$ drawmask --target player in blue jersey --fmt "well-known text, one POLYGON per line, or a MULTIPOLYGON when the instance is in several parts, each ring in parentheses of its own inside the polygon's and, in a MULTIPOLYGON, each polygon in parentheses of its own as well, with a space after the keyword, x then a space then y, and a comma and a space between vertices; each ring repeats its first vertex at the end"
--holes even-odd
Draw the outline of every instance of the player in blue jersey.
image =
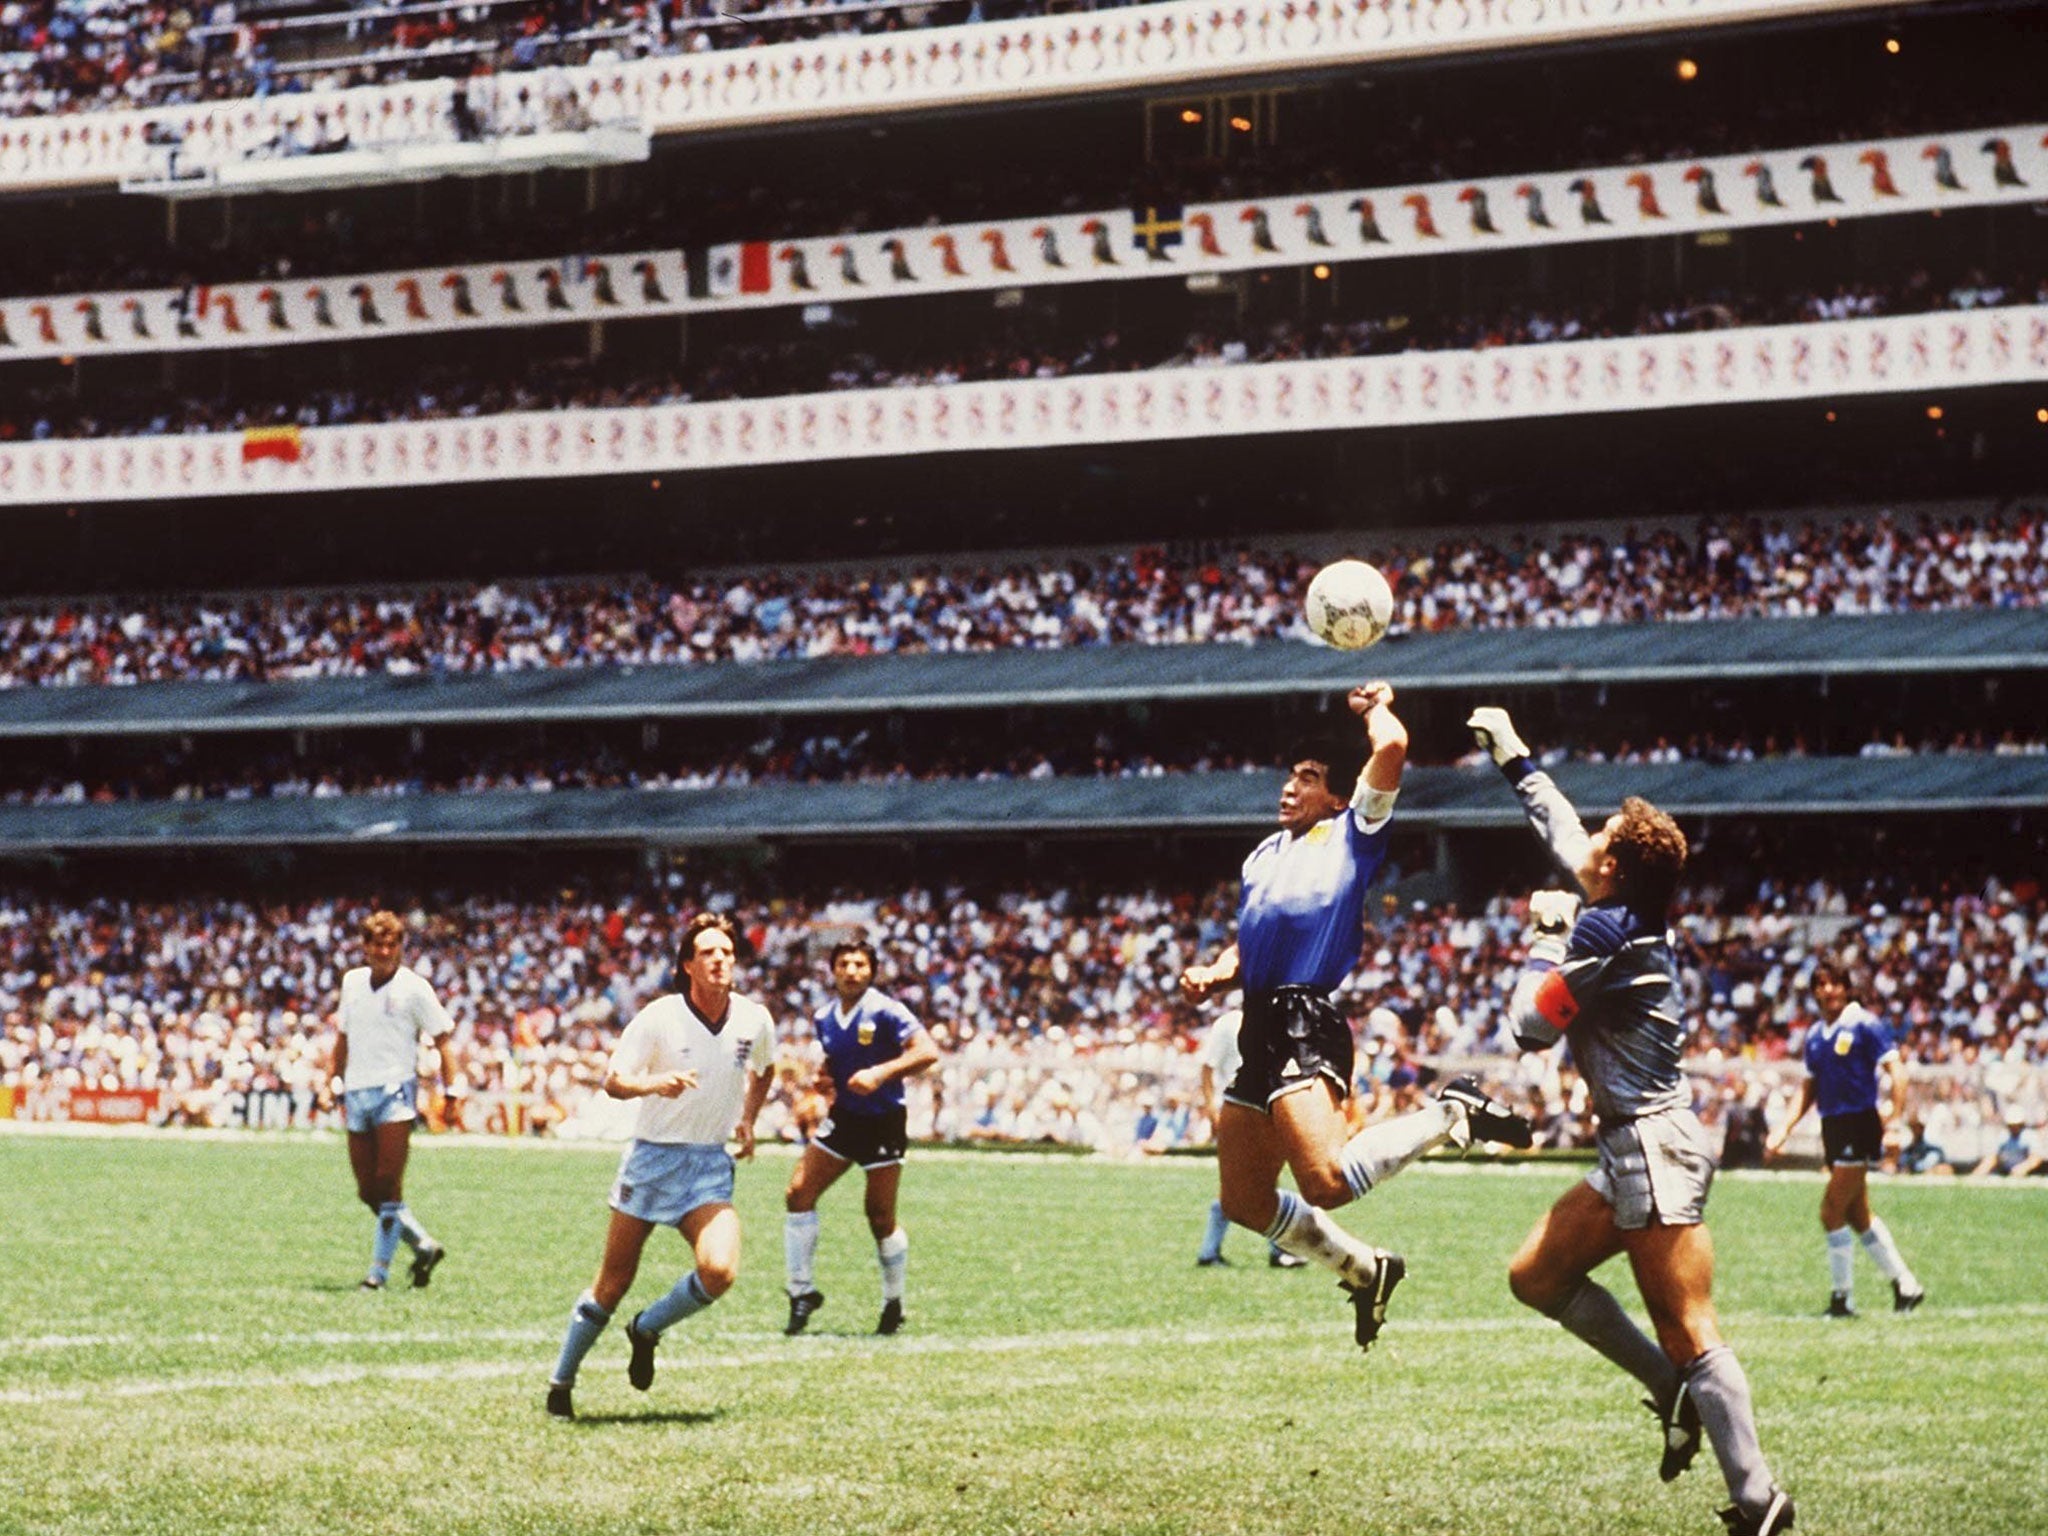
POLYGON ((1351 1135, 1342 1110, 1353 1081, 1354 1048, 1350 1025, 1329 996, 1360 960, 1367 890, 1383 861, 1407 746, 1406 729, 1392 711, 1392 685, 1378 680, 1348 694, 1348 708, 1362 719, 1369 759, 1359 772, 1360 742, 1351 732, 1295 762, 1280 794, 1278 827, 1244 862, 1237 939, 1212 964, 1188 967, 1179 981, 1183 994, 1195 1001, 1236 983, 1245 992, 1239 1066, 1226 1088, 1216 1127, 1221 1205, 1229 1220, 1263 1233, 1282 1249, 1334 1271, 1356 1311, 1354 1337, 1368 1348, 1384 1323, 1387 1300, 1406 1272, 1403 1258, 1359 1242, 1323 1214, 1361 1196, 1439 1143, 1469 1145, 1474 1136, 1527 1147, 1531 1128, 1461 1077, 1424 1108, 1351 1135), (1282 1167, 1292 1170, 1299 1194, 1277 1187, 1282 1167))
POLYGON ((1775 1483, 1759 1445, 1747 1376, 1720 1334, 1712 1300, 1713 1252, 1703 1213, 1715 1169, 1713 1151, 1695 1114, 1681 1056, 1690 1031, 1666 917, 1689 851, 1684 834, 1668 814, 1633 796, 1591 836, 1568 799, 1533 761, 1505 709, 1484 706, 1467 721, 1512 786, 1526 816, 1575 890, 1540 890, 1531 897, 1528 963, 1509 1004, 1511 1024, 1525 1050, 1545 1049, 1564 1038, 1594 1103, 1598 1165, 1539 1221, 1509 1265, 1511 1292, 1645 1384, 1664 1435, 1661 1478, 1670 1483, 1692 1463, 1703 1432, 1713 1446, 1733 1502, 1720 1515, 1732 1536, 1773 1536, 1794 1527, 1793 1502, 1775 1483), (1648 1338, 1591 1272, 1625 1253, 1658 1337, 1648 1338))
POLYGON ((897 1200, 907 1141, 903 1080, 930 1069, 939 1059, 938 1047, 916 1016, 900 1002, 873 987, 876 953, 867 942, 840 943, 830 954, 835 1000, 819 1009, 812 1019, 833 1097, 830 1114, 806 1148, 786 1192, 785 1248, 789 1301, 788 1335, 801 1334, 825 1299, 812 1282, 819 1226, 816 1202, 851 1165, 860 1165, 866 1177, 865 1209, 880 1266, 883 1306, 876 1332, 890 1336, 901 1328, 909 1240, 897 1220, 897 1200))
POLYGON ((1895 1312, 1910 1312, 1924 1301, 1926 1293, 1907 1265, 1884 1222, 1870 1211, 1866 1172, 1881 1162, 1885 1123, 1903 1117, 1907 1082, 1901 1058, 1884 1024, 1852 999, 1843 968, 1824 960, 1814 967, 1810 987, 1821 1017, 1807 1031, 1804 1053, 1807 1074, 1797 1111, 1767 1140, 1765 1159, 1778 1156, 1795 1127, 1817 1103, 1821 1118, 1823 1150, 1829 1176, 1820 1207, 1833 1289, 1826 1316, 1853 1318, 1854 1249, 1858 1239, 1893 1287, 1895 1312))

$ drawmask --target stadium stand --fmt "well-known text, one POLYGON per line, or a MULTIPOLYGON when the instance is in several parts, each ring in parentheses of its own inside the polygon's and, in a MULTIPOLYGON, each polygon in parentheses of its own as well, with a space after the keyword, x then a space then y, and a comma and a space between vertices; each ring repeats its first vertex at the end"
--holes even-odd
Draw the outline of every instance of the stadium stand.
MULTIPOLYGON (((886 980, 936 1024, 951 1053, 945 1073, 916 1096, 915 1132, 934 1139, 1048 1141, 1132 1151, 1143 1100, 1193 1106, 1199 1024, 1170 981, 1226 929, 1232 895, 1227 887, 1144 892, 912 888, 737 904, 761 991, 794 1021, 823 999, 818 947, 854 927, 882 938, 886 980)), ((261 906, 235 902, 49 904, 14 898, 0 905, 0 1063, 29 1116, 55 1114, 70 1091, 148 1093, 160 1120, 178 1124, 309 1123, 327 1036, 321 1019, 351 912, 334 903, 261 906)), ((2039 1066, 2047 1062, 2048 910, 2032 880, 1961 895, 1888 890, 1880 901, 1828 883, 1697 891, 1681 905, 1686 987, 1700 1019, 1694 1047, 1708 1098, 1718 1106, 1760 1084, 1781 1105, 1796 1083, 1797 1042, 1812 1014, 1800 980, 1817 952, 1852 946, 1866 958, 1916 1060, 1914 1102, 1956 1159, 1973 1161, 2012 1108, 2041 1121, 2039 1066)), ((689 902, 674 892, 662 903, 571 898, 542 903, 477 900, 413 913, 414 948, 455 1016, 467 1098, 451 1112, 474 1127, 596 1134, 606 1118, 592 1098, 611 1030, 664 978, 675 911, 689 902)), ((1524 914, 1498 898, 1466 909, 1388 904, 1367 932, 1367 962, 1347 985, 1345 1003, 1364 1024, 1364 1079, 1389 1098, 1415 1086, 1432 1063, 1498 1054, 1524 914)), ((1587 1134, 1584 1098, 1568 1068, 1533 1057, 1512 1091, 1537 1114, 1547 1145, 1579 1145, 1587 1134)), ((775 1125, 788 1130, 804 1043, 799 1029, 786 1041, 775 1125)), ((1198 1111, 1145 1151, 1206 1140, 1198 1111)))
MULTIPOLYGON (((0 611, 0 689, 196 681, 288 681, 348 677, 475 674, 1124 645, 1187 645, 1309 639, 1293 596, 1324 557, 1245 545, 1180 557, 1159 548, 894 568, 740 571, 672 584, 641 577, 418 590, 237 594, 11 605, 0 611)), ((1751 518, 1683 527, 1630 525, 1542 540, 1475 537, 1365 543, 1344 548, 1388 574, 1397 602, 1393 634, 2041 607, 2048 594, 2048 523, 2032 505, 1951 514, 1900 512, 1791 525, 1751 518)))
MULTIPOLYGON (((1484 1057, 1561 1147, 1585 1140, 1585 1095, 1566 1069, 1506 1063, 1499 1008, 1523 923, 1513 817, 1457 724, 1481 685, 1512 701, 1590 809, 1647 791, 1698 827, 1703 858, 1682 918, 1702 1103, 1787 1102, 1813 956, 1853 951, 1911 1037, 1917 1109, 1965 1161, 2014 1109, 2041 1120, 2048 912, 2039 893, 2043 528, 2033 134, 2043 42, 2003 6, 1924 16, 1902 60, 1838 17, 1708 40, 1715 99, 1674 84, 1665 39, 1535 55, 1544 94, 1600 111, 1525 111, 1495 54, 1321 80, 1148 81, 1145 102, 1084 95, 851 129, 824 109, 739 141, 668 134, 644 164, 437 185, 171 202, 83 190, 0 254, 0 292, 46 297, 52 336, 119 318, 116 289, 166 289, 214 328, 180 356, 176 313, 137 357, 44 349, 17 301, 3 446, 139 431, 188 448, 204 428, 285 427, 234 445, 278 479, 230 509, 187 489, 133 514, 82 479, 26 493, 0 617, 0 1084, 15 1115, 85 1114, 94 1094, 138 1093, 164 1124, 308 1124, 332 988, 363 907, 395 900, 460 1023, 467 1127, 604 1135, 594 1075, 623 1016, 663 984, 677 914, 702 900, 744 915, 754 984, 789 1019, 817 1000, 821 946, 856 928, 881 935, 898 983, 945 1029, 950 1063, 913 1106, 921 1135, 1162 1151, 1207 1137, 1192 1103, 1194 1018, 1167 983, 1229 920, 1228 872, 1270 813, 1284 742, 1366 665, 1396 676, 1417 740, 1392 879, 1346 1003, 1363 1028, 1375 1102, 1404 1103, 1434 1070, 1484 1057), (1487 362, 1549 342, 1922 316, 1938 342, 1986 310, 2013 313, 2003 352, 1898 349, 1855 395, 1613 417, 1348 431, 1315 448, 1273 430, 1167 450, 1111 438, 1068 449, 696 474, 457 481, 409 500, 393 474, 332 499, 286 486, 302 428, 896 385, 1452 350, 1487 362), (1659 232, 1648 201, 1554 202, 1560 215, 1633 221, 1570 249, 1446 249, 1325 276, 1282 251, 1145 281, 1011 284, 805 313, 795 292, 716 294, 718 247, 1115 210, 1126 221, 1199 202, 1632 167, 1854 144, 1786 175, 1782 227, 1750 175, 1740 228, 1659 232), (221 346, 215 285, 530 260, 594 307, 593 259, 644 252, 673 312, 376 340, 221 346), (1396 580, 1397 637, 1363 659, 1302 644, 1297 594, 1315 564, 1363 553, 1396 580), (1938 135, 1897 170, 1858 141, 1938 135), (1972 80, 1938 68, 1945 38, 1987 60, 1972 80)), ((423 140, 495 135, 504 93, 478 66, 589 118, 587 50, 654 56, 836 28, 947 27, 994 10, 878 5, 701 27, 692 12, 506 5, 152 17, 115 39, 120 13, 25 3, 0 20, 34 45, 0 99, 41 113, 268 91, 216 154, 335 159, 382 93, 324 96, 299 84, 418 77, 423 140)), ((106 187, 101 118, 80 114, 74 185, 106 187)), ((774 1123, 793 1134, 802 1040, 791 1040, 774 1123)), ((32 180, 28 136, 0 146, 0 190, 32 180)), ((1477 239, 1493 216, 1467 199, 1451 232, 1477 239)))

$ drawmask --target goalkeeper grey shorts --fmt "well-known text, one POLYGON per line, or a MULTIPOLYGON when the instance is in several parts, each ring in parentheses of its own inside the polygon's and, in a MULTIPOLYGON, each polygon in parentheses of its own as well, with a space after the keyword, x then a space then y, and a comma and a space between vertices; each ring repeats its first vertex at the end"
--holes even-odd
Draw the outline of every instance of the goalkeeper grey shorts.
POLYGON ((1599 1162, 1586 1181, 1613 1210, 1616 1226, 1624 1230, 1638 1230, 1650 1225, 1689 1225, 1701 1223, 1716 1164, 1706 1131, 1690 1109, 1672 1109, 1600 1130, 1597 1138, 1599 1162))

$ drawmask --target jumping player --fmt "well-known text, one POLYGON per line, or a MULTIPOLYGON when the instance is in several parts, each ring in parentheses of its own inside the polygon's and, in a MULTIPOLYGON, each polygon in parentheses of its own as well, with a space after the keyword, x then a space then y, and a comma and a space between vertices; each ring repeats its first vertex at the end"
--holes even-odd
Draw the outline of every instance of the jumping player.
MULTIPOLYGON (((1213 1129, 1220 1117, 1222 1089, 1234 1078, 1241 1063, 1239 1037, 1243 1019, 1242 1009, 1232 1008, 1219 1015, 1212 1025, 1201 1052, 1200 1087, 1205 1112, 1213 1129)), ((1196 1259, 1197 1267, 1218 1267, 1230 1263, 1221 1249, 1230 1225, 1219 1198, 1210 1204, 1202 1243, 1196 1259)), ((1271 1267, 1284 1269, 1305 1268, 1307 1262, 1268 1241, 1268 1262, 1271 1267)))
POLYGON ((1775 1158, 1807 1112, 1818 1102, 1828 1180, 1820 1205, 1833 1290, 1825 1315, 1832 1318, 1853 1318, 1854 1248, 1858 1239, 1893 1287, 1894 1312, 1908 1313, 1925 1301, 1925 1292, 1907 1265, 1884 1222, 1870 1211, 1866 1172, 1881 1162, 1885 1123, 1903 1118, 1907 1081, 1899 1054, 1884 1024, 1851 998, 1846 973, 1830 961, 1815 966, 1810 986, 1821 1017, 1807 1032, 1804 1054, 1807 1075, 1797 1111, 1766 1141, 1765 1159, 1775 1158))
POLYGON ((1531 824, 1581 894, 1543 890, 1532 896, 1528 966, 1513 995, 1510 1019, 1525 1049, 1543 1049, 1564 1037, 1593 1100, 1599 1130, 1596 1171, 1554 1203, 1510 1263, 1511 1291, 1646 1385, 1665 1432, 1660 1476, 1669 1483, 1691 1464, 1703 1429, 1715 1450, 1734 1503, 1720 1517, 1734 1536, 1770 1536, 1793 1528, 1793 1503, 1774 1482, 1759 1445, 1746 1375, 1719 1333, 1711 1295, 1713 1255, 1703 1213, 1716 1164, 1680 1066, 1688 1025, 1665 917, 1687 854, 1686 840, 1672 818, 1635 796, 1590 837, 1568 800, 1533 762, 1504 708, 1476 709, 1467 723, 1511 783, 1531 824), (1626 1253, 1658 1337, 1653 1343, 1590 1273, 1617 1253, 1626 1253))
MULTIPOLYGON (((425 1288, 447 1251, 427 1233, 405 1203, 403 1185, 412 1130, 417 1119, 417 1078, 420 1041, 434 1040, 443 1094, 454 1088, 455 1070, 450 1040, 453 1025, 428 981, 403 963, 404 923, 393 911, 378 910, 364 920, 360 929, 365 963, 344 973, 335 1014, 337 1026, 329 1077, 339 1082, 344 1101, 349 1156, 359 1198, 377 1217, 371 1265, 359 1288, 366 1291, 383 1291, 401 1239, 413 1252, 409 1278, 414 1288, 425 1288)), ((332 1086, 322 1102, 331 1102, 332 1086)))
POLYGON ((732 990, 736 954, 731 920, 718 913, 700 913, 685 925, 678 947, 679 992, 655 999, 626 1026, 611 1057, 603 1090, 616 1099, 639 1099, 635 1128, 610 1198, 612 1213, 600 1271, 574 1309, 545 1400, 549 1415, 574 1418, 572 1392, 581 1363, 632 1286, 646 1240, 657 1225, 674 1225, 693 1249, 695 1268, 627 1324, 629 1384, 645 1392, 654 1381, 656 1348, 665 1329, 711 1305, 735 1283, 740 1257, 742 1228, 732 1201, 735 1164, 724 1143, 735 1135, 741 1159, 754 1155, 754 1125, 772 1082, 773 1025, 764 1006, 732 990))
POLYGON ((1378 680, 1348 694, 1348 708, 1362 718, 1370 757, 1361 774, 1355 734, 1295 762, 1279 796, 1279 828, 1244 861, 1237 939, 1210 964, 1189 967, 1179 981, 1184 995, 1196 1001, 1235 983, 1245 991, 1240 1067, 1227 1086, 1217 1128, 1220 1201, 1229 1219, 1334 1272, 1355 1310, 1355 1341, 1368 1348, 1381 1330, 1389 1297, 1406 1272, 1403 1257, 1363 1244, 1323 1214, 1353 1201, 1440 1143, 1469 1144, 1474 1135, 1526 1147, 1532 1139, 1529 1125, 1489 1099, 1471 1079, 1458 1079, 1427 1107, 1349 1135, 1342 1108, 1353 1080, 1354 1048, 1349 1024, 1329 998, 1360 957, 1366 892, 1385 856, 1388 828, 1406 755, 1407 732, 1392 710, 1392 685, 1378 680), (1300 1194, 1277 1188, 1281 1168, 1291 1169, 1300 1194))
POLYGON ((937 1046, 919 1020, 902 1003, 872 987, 876 955, 868 942, 838 944, 830 954, 835 1000, 817 1010, 813 1022, 833 1094, 830 1114, 806 1147, 786 1192, 785 1247, 789 1301, 788 1335, 801 1334, 826 1298, 812 1284, 819 1227, 816 1203, 850 1166, 859 1165, 865 1173, 865 1207, 881 1273, 882 1309, 876 1333, 893 1336, 902 1327, 909 1238, 897 1222, 897 1200, 907 1143, 903 1080, 930 1069, 940 1059, 937 1046))

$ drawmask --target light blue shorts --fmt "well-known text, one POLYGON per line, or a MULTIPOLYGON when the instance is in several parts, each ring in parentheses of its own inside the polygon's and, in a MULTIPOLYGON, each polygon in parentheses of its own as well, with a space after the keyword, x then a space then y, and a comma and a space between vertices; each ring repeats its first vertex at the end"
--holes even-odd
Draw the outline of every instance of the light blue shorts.
POLYGON ((366 1133, 383 1124, 414 1121, 416 1117, 417 1079, 408 1079, 397 1086, 376 1086, 348 1091, 345 1095, 346 1129, 351 1133, 366 1133))
POLYGON ((659 1143, 636 1140, 629 1144, 608 1203, 617 1211, 657 1225, 677 1225, 692 1211, 709 1204, 730 1204, 734 1189, 734 1161, 722 1145, 691 1143, 659 1143))

